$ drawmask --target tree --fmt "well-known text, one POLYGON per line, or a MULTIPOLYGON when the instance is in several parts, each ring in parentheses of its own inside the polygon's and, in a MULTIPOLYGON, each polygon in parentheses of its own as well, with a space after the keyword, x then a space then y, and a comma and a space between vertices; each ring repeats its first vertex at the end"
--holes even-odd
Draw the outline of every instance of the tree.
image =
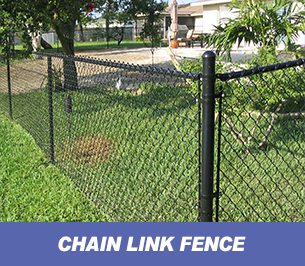
MULTIPOLYGON (((1 0, 1 13, 5 14, 5 22, 3 18, 4 26, 0 27, 1 33, 7 34, 12 23, 14 26, 14 30, 26 32, 35 32, 43 28, 50 27, 50 26, 54 28, 62 45, 64 53, 68 55, 74 55, 74 34, 76 21, 80 19, 82 13, 86 11, 86 5, 88 8, 87 0, 42 0, 38 1, 30 0, 18 0, 13 2, 8 0, 1 0)), ((73 60, 66 58, 64 60, 64 77, 65 81, 64 86, 65 90, 77 89, 77 74, 75 65, 73 60)), ((103 0, 96 0, 94 3, 95 6, 102 6, 105 1, 103 0)))
MULTIPOLYGON (((26 25, 22 12, 21 14, 15 7, 13 3, 5 0, 0 0, 0 39, 1 43, 0 44, 2 52, 3 52, 7 55, 12 52, 11 49, 11 36, 17 31, 22 32, 22 37, 25 43, 28 44, 30 39, 28 35, 28 28, 24 25, 26 25)), ((23 3, 21 3, 21 8, 23 7, 23 3)))
POLYGON ((118 20, 119 7, 122 1, 118 0, 106 0, 105 8, 103 14, 104 19, 105 17, 106 23, 106 34, 107 48, 109 48, 109 43, 112 33, 111 35, 110 28, 110 24, 118 20))
MULTIPOLYGON (((87 11, 85 8, 89 6, 87 0, 42 0, 38 1, 30 0, 18 0, 14 1, 8 0, 0 0, 1 8, 1 20, 0 33, 2 42, 7 45, 7 37, 11 32, 21 31, 29 49, 31 48, 29 32, 36 32, 42 28, 53 27, 55 30, 62 45, 64 54, 70 55, 74 55, 74 34, 76 22, 78 19, 80 22, 81 14, 87 11)), ((129 16, 128 18, 135 18, 136 14, 142 13, 147 15, 152 11, 157 12, 164 7, 164 3, 156 3, 152 0, 141 1, 137 0, 127 0, 123 1, 107 0, 96 0, 91 4, 98 10, 103 10, 108 7, 108 11, 117 10, 119 6, 121 10, 129 16), (104 5, 107 1, 108 5, 104 5), (114 5, 114 9, 109 9, 113 7, 114 5)), ((74 62, 70 59, 64 59, 64 67, 65 89, 77 89, 77 74, 74 62)), ((143 37, 148 36, 149 29, 143 37)))
POLYGON ((120 27, 115 27, 113 33, 114 37, 117 41, 117 45, 121 45, 119 44, 123 41, 125 30, 126 25, 131 24, 132 24, 132 22, 128 16, 129 15, 122 11, 117 14, 117 21, 120 25, 120 27))
POLYGON ((141 33, 142 40, 148 39, 153 42, 154 45, 158 45, 160 40, 159 35, 159 26, 157 25, 160 21, 161 17, 161 11, 163 11, 167 5, 164 1, 159 2, 152 0, 107 0, 103 12, 102 10, 103 16, 106 20, 106 38, 108 43, 111 37, 118 40, 118 44, 122 41, 124 32, 124 27, 126 25, 132 21, 136 22, 140 18, 145 20, 142 32, 141 33), (115 22, 122 25, 123 27, 113 27, 111 31, 110 24, 115 22))
MULTIPOLYGON (((19 0, 13 2, 8 0, 1 0, 1 34, 5 34, 8 29, 18 30, 19 31, 30 30, 34 32, 42 28, 53 27, 57 34, 62 45, 64 54, 74 55, 74 33, 76 21, 80 20, 81 16, 86 10, 87 0, 55 0, 51 1, 47 0, 42 0, 38 1, 28 0, 23 1, 19 0), (13 23, 15 27, 11 27, 13 23)), ((105 0, 96 0, 93 6, 97 7, 102 6, 105 2, 105 0)))
POLYGON ((208 45, 215 47, 218 53, 225 54, 230 58, 230 53, 234 44, 236 43, 240 45, 243 40, 247 44, 252 43, 259 48, 264 48, 275 54, 276 49, 281 43, 285 43, 285 50, 290 51, 295 51, 297 47, 294 42, 298 36, 300 31, 304 32, 305 28, 305 14, 303 1, 277 0, 271 3, 266 3, 261 0, 254 0, 238 1, 234 0, 229 6, 232 12, 237 13, 237 17, 229 20, 215 27, 215 31, 207 40, 208 45))
POLYGON ((144 23, 143 28, 140 34, 141 40, 149 39, 152 43, 153 47, 159 45, 161 38, 159 32, 160 24, 162 17, 161 12, 167 7, 167 3, 162 1, 148 0, 143 1, 139 0, 126 0, 125 3, 125 12, 129 15, 130 19, 136 22, 139 18, 144 19, 144 23))

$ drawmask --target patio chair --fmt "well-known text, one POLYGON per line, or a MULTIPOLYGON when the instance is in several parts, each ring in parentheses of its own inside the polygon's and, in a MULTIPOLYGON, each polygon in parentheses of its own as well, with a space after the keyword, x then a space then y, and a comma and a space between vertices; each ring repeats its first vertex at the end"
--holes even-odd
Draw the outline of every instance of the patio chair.
POLYGON ((190 48, 192 42, 192 38, 194 30, 188 30, 188 31, 185 38, 179 38, 177 39, 180 45, 180 43, 185 43, 187 47, 188 46, 190 48))
POLYGON ((202 35, 203 34, 202 31, 194 31, 192 37, 192 47, 194 47, 194 43, 196 42, 200 42, 201 46, 201 48, 203 48, 202 35))

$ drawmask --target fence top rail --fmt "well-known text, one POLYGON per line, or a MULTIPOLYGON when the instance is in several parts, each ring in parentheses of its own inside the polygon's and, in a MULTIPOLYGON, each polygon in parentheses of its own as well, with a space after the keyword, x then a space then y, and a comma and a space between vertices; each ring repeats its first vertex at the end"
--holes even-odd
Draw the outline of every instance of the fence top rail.
POLYGON ((93 64, 111 67, 125 69, 133 71, 150 73, 155 74, 160 74, 169 76, 173 76, 183 78, 194 80, 200 80, 202 74, 200 73, 187 72, 168 69, 157 67, 148 66, 131 64, 128 63, 105 60, 94 58, 79 56, 75 56, 60 54, 47 53, 39 52, 32 52, 35 54, 43 56, 48 56, 58 58, 70 58, 75 61, 93 64))
POLYGON ((227 81, 233 79, 250 76, 257 74, 260 74, 288 68, 293 67, 304 65, 305 67, 305 57, 304 59, 300 59, 281 63, 277 64, 259 67, 233 72, 220 74, 216 74, 216 78, 220 79, 222 81, 227 81))

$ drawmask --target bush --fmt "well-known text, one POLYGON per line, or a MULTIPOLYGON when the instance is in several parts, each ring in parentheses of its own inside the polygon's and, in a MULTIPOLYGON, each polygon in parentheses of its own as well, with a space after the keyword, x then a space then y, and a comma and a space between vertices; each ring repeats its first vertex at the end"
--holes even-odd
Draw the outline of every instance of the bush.
MULTIPOLYGON (((222 89, 225 95, 226 95, 222 109, 225 118, 225 122, 227 126, 237 142, 249 149, 251 143, 254 138, 255 141, 254 133, 258 132, 259 137, 256 138, 256 147, 261 148, 266 144, 267 138, 272 131, 275 120, 279 115, 282 117, 292 112, 296 113, 304 110, 305 89, 304 71, 303 67, 294 67, 281 70, 244 77, 223 82, 216 80, 216 90, 222 89), (254 121, 246 129, 246 119, 254 121), (262 139, 259 142, 258 138, 262 139)), ((266 49, 261 49, 257 56, 253 55, 252 59, 243 64, 239 63, 226 62, 218 58, 216 65, 216 73, 228 73, 239 70, 251 69, 257 67, 280 63, 279 55, 266 49)), ((194 61, 184 61, 182 69, 185 71, 202 72, 202 59, 194 61)), ((193 93, 197 91, 197 83, 195 82, 191 85, 193 93)))

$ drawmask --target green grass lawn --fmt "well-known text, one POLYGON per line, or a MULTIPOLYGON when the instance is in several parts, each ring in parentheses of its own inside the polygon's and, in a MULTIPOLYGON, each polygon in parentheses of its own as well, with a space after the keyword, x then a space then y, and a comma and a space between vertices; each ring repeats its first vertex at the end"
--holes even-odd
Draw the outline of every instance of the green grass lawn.
MULTIPOLYGON (((55 158, 57 166, 73 179, 81 190, 101 208, 108 213, 110 221, 125 220, 195 221, 197 213, 196 207, 198 196, 198 161, 196 157, 198 146, 197 139, 196 105, 183 105, 182 99, 192 99, 187 94, 174 92, 170 89, 162 92, 158 90, 139 95, 133 95, 125 91, 106 91, 100 88, 72 92, 73 110, 71 114, 65 113, 63 105, 66 93, 55 93, 54 98, 55 158), (95 161, 83 155, 79 159, 74 152, 84 148, 79 141, 94 136, 99 136, 113 145, 112 151, 105 161, 95 161)), ((270 144, 265 151, 253 151, 248 154, 243 154, 243 148, 235 141, 226 127, 223 128, 221 178, 220 185, 222 194, 220 201, 221 206, 220 221, 304 221, 304 158, 305 142, 302 133, 305 129, 303 121, 299 119, 289 122, 279 119, 270 138, 270 144), (294 136, 289 135, 293 129, 294 136)), ((40 91, 14 97, 22 108, 15 107, 15 119, 31 132, 45 152, 49 152, 47 95, 45 91, 40 91), (40 105, 30 106, 29 102, 37 102, 40 98, 40 105), (21 111, 28 114, 20 116, 21 111), (41 99, 45 99, 45 105, 41 99)), ((247 126, 251 128, 254 122, 249 119, 247 126)), ((267 126, 262 125, 262 135, 267 126)))
MULTIPOLYGON (((120 45, 118 46, 116 41, 110 41, 109 44, 109 49, 130 49, 141 48, 146 47, 151 48, 151 42, 146 42, 144 43, 140 41, 131 41, 125 40, 127 41, 122 41, 120 45)), ((96 50, 100 50, 107 49, 107 43, 103 41, 100 41, 96 42, 75 42, 75 51, 96 50)), ((54 49, 46 50, 42 49, 43 52, 49 52, 53 53, 62 52, 62 47, 60 41, 57 45, 57 43, 51 44, 53 48, 54 49)), ((24 46, 20 45, 16 45, 15 48, 17 50, 22 50, 24 46)), ((166 42, 162 42, 161 44, 162 46, 166 46, 169 44, 166 42)))
MULTIPOLYGON (((252 144, 248 153, 245 152, 245 148, 236 142, 227 127, 223 124, 221 157, 222 159, 220 181, 220 186, 222 194, 220 198, 220 221, 267 221, 271 222, 280 221, 305 221, 305 178, 304 174, 305 166, 305 141, 304 137, 305 127, 304 118, 301 117, 289 119, 285 118, 277 118, 273 130, 270 134, 265 148, 259 151, 256 146, 263 137, 269 125, 267 119, 261 121, 259 130, 255 137, 257 140, 252 144)), ((252 116, 249 120, 244 119, 245 124, 244 131, 248 130, 253 128, 256 116, 252 116)), ((241 117, 234 117, 235 121, 241 117)))
MULTIPOLYGON (((73 111, 71 114, 65 113, 64 105, 66 93, 54 93, 55 160, 58 167, 71 177, 81 190, 101 208, 108 213, 111 221, 196 221, 198 213, 196 207, 198 200, 198 142, 197 106, 194 98, 181 88, 170 86, 166 88, 148 83, 141 86, 141 92, 122 90, 110 90, 106 88, 88 88, 68 93, 72 96, 73 111), (99 142, 94 144, 89 141, 96 136, 108 143, 111 150, 108 157, 97 161, 82 153, 79 159, 76 155, 83 152, 84 146, 83 141, 87 145, 98 146, 99 142)), ((48 96, 45 90, 15 95, 13 100, 14 110, 14 119, 30 132, 45 152, 49 153, 48 106, 48 96)))
POLYGON ((0 130, 1 134, 0 143, 0 193, 1 197, 0 222, 7 222, 82 222, 105 221, 106 217, 95 207, 73 183, 68 177, 61 173, 59 169, 48 163, 43 152, 39 148, 32 137, 20 126, 0 114, 0 130))

